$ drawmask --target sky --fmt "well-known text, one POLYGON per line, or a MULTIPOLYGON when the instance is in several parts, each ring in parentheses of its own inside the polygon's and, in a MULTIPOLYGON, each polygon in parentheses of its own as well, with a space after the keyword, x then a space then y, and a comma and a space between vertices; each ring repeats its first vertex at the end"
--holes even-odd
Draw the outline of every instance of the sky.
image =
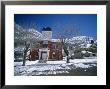
POLYGON ((35 29, 40 32, 41 32, 43 27, 47 27, 47 26, 51 28, 53 33, 52 36, 53 38, 57 38, 57 35, 56 34, 63 31, 63 28, 70 29, 72 25, 77 26, 79 29, 80 35, 94 37, 96 38, 97 36, 97 15, 95 14, 15 14, 14 17, 14 21, 15 23, 20 25, 23 26, 30 26, 28 25, 32 26, 29 24, 34 24, 36 26, 35 29))

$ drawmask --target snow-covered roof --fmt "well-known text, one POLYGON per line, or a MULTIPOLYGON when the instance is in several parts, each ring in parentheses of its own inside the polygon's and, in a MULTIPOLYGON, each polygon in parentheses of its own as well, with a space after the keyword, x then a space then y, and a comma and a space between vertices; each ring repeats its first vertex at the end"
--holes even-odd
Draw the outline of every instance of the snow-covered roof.
POLYGON ((60 42, 60 39, 51 39, 52 42, 60 42))

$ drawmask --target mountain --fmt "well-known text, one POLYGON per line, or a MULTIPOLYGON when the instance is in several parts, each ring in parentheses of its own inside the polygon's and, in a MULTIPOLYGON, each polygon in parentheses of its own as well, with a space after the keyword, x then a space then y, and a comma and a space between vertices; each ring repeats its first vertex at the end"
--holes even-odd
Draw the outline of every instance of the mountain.
POLYGON ((36 30, 34 29, 22 29, 24 28, 17 24, 14 24, 14 39, 17 40, 24 40, 22 41, 27 40, 42 40, 42 34, 36 30))
MULTIPOLYGON (((14 36, 15 41, 25 41, 23 40, 30 41, 34 41, 35 42, 43 40, 43 36, 42 33, 41 33, 38 31, 34 29, 24 29, 20 26, 18 24, 14 24, 14 34, 15 38, 14 36)), ((98 42, 92 38, 94 37, 82 36, 76 36, 65 40, 67 44, 68 43, 71 44, 71 45, 80 47, 85 48, 86 47, 87 48, 91 46, 91 42, 98 42)), ((59 39, 53 39, 50 41, 54 42, 58 42, 61 40, 59 39)))
POLYGON ((72 44, 77 43, 75 42, 80 43, 78 42, 82 43, 80 42, 85 43, 90 43, 92 39, 93 41, 93 38, 92 37, 84 36, 75 36, 75 37, 68 39, 66 39, 66 41, 72 44))
MULTIPOLYGON (((77 47, 86 48, 90 47, 92 45, 92 41, 93 43, 97 43, 97 41, 92 38, 94 37, 82 36, 76 36, 68 39, 64 39, 66 40, 64 41, 72 46, 76 47, 77 45, 77 47)), ((53 39, 50 41, 55 42, 60 42, 62 40, 58 39, 53 39)))
POLYGON ((94 41, 92 42, 96 41, 92 38, 94 37, 82 36, 75 36, 77 37, 73 37, 69 39, 66 39, 66 42, 70 44, 72 44, 78 46, 82 48, 86 48, 90 47, 92 43, 90 42, 94 41))

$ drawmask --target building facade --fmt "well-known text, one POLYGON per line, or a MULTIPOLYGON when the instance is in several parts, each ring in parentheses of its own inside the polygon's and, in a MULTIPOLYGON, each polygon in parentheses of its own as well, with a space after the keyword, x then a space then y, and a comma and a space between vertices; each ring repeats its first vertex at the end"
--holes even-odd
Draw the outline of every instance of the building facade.
POLYGON ((34 51, 36 50, 32 51, 34 54, 32 55, 32 52, 31 55, 32 56, 34 56, 29 58, 31 59, 29 60, 37 60, 35 59, 42 60, 62 60, 63 58, 62 51, 62 47, 61 42, 57 41, 58 40, 54 41, 52 39, 52 32, 51 28, 48 27, 44 28, 43 27, 42 32, 43 39, 40 43, 40 46, 38 50, 34 51))

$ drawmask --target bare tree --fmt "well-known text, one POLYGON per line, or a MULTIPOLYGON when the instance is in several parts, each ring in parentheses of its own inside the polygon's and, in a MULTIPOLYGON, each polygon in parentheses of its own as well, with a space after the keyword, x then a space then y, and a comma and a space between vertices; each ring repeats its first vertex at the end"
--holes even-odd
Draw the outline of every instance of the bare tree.
POLYGON ((14 33, 14 40, 16 43, 20 43, 20 42, 24 43, 24 48, 23 61, 23 66, 25 66, 26 57, 27 53, 28 52, 31 45, 35 44, 41 40, 42 38, 42 37, 41 33, 37 32, 34 28, 34 25, 33 25, 30 27, 28 27, 28 25, 24 27, 24 28, 16 24, 14 24, 14 30, 15 28, 14 33))
POLYGON ((69 39, 74 36, 78 36, 80 34, 79 30, 79 26, 75 24, 68 24, 62 27, 62 31, 57 34, 58 40, 59 38, 62 45, 62 47, 67 57, 67 63, 69 63, 69 50, 68 49, 69 45, 67 41, 69 39))

